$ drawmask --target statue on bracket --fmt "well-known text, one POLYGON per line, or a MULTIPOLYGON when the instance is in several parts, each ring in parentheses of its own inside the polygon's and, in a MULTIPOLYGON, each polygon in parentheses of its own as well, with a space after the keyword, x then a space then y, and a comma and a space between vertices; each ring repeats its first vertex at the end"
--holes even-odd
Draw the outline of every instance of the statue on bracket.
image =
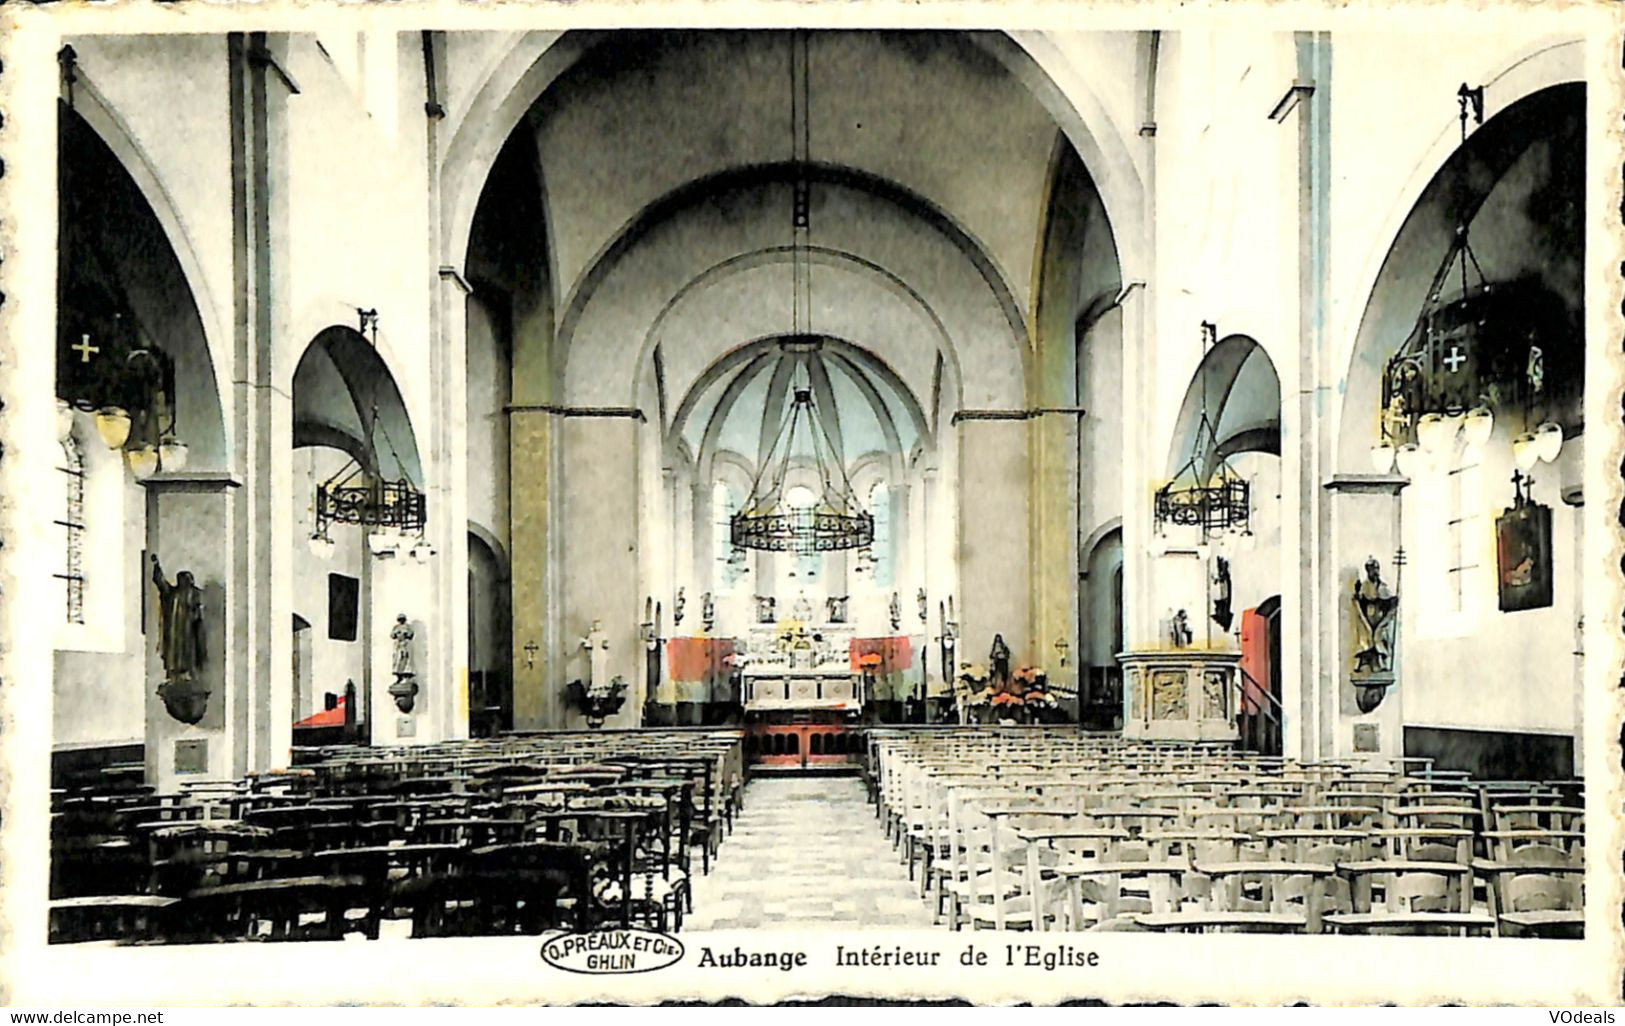
POLYGON ((686 597, 684 588, 679 586, 676 593, 673 610, 674 626, 680 626, 683 620, 686 607, 686 597))
POLYGON ((1216 560, 1213 582, 1213 607, 1212 618, 1224 632, 1228 632, 1233 621, 1232 598, 1232 585, 1229 560, 1220 555, 1216 560))
POLYGON ((898 593, 894 591, 891 596, 888 608, 891 626, 894 632, 900 629, 901 617, 901 607, 898 593))
POLYGON ((1398 616, 1398 596, 1382 581, 1379 562, 1373 555, 1365 564, 1364 577, 1356 580, 1352 596, 1353 623, 1355 642, 1354 665, 1350 681, 1357 687, 1356 702, 1361 712, 1371 712, 1381 703, 1387 688, 1395 682, 1394 642, 1398 616))
POLYGON ((712 592, 707 591, 702 594, 702 606, 701 611, 703 628, 707 633, 715 627, 715 607, 712 592))
POLYGON ((1189 619, 1186 610, 1182 608, 1174 613, 1169 622, 1170 639, 1174 648, 1187 648, 1193 643, 1193 634, 1189 625, 1189 619))
POLYGON ((419 689, 412 666, 412 643, 415 637, 415 631, 409 623, 405 613, 397 614, 395 626, 391 629, 390 636, 394 645, 392 667, 394 678, 388 689, 401 713, 410 713, 413 709, 419 689))
POLYGON ((195 725, 203 718, 210 692, 196 679, 206 659, 202 594, 189 571, 179 571, 173 585, 163 575, 158 556, 154 553, 151 557, 153 581, 159 592, 159 651, 165 678, 157 691, 169 714, 180 722, 195 725))

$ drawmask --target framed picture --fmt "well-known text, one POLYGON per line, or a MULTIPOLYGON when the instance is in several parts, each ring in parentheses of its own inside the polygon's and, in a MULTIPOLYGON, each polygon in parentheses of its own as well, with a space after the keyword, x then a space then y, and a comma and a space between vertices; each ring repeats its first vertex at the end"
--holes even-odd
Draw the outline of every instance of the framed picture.
POLYGON ((1549 607, 1553 604, 1552 547, 1552 508, 1533 502, 1523 501, 1505 510, 1496 521, 1497 575, 1500 611, 1507 612, 1549 607))

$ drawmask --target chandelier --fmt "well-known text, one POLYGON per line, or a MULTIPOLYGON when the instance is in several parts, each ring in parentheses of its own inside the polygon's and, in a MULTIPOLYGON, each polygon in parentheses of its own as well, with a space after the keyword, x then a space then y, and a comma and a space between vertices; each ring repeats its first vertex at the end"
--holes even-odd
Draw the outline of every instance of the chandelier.
MULTIPOLYGON (((1451 244, 1432 282, 1414 328, 1383 369, 1380 438, 1370 451, 1374 471, 1414 477, 1432 461, 1462 443, 1478 451, 1492 436, 1496 411, 1521 411, 1524 430, 1511 441, 1514 460, 1525 472, 1538 461, 1554 461, 1561 451, 1564 433, 1560 423, 1544 417, 1533 427, 1537 410, 1548 410, 1575 377, 1571 347, 1549 344, 1572 330, 1561 301, 1534 276, 1499 283, 1487 280, 1470 244, 1465 208, 1451 244), (1459 286, 1446 294, 1453 279, 1459 286)), ((1479 126, 1483 121, 1483 88, 1462 84, 1457 93, 1462 144, 1466 143, 1469 117, 1479 126)))
MULTIPOLYGON (((337 523, 368 528, 367 543, 372 554, 380 558, 392 558, 407 550, 420 564, 436 554, 424 535, 427 517, 426 496, 403 472, 399 479, 386 479, 379 473, 374 442, 375 434, 381 434, 399 469, 404 467, 374 403, 362 427, 367 463, 365 467, 354 457, 315 489, 313 514, 314 528, 308 543, 313 553, 324 559, 331 558, 336 547, 330 535, 330 525, 337 523)), ((378 315, 376 310, 358 310, 363 337, 370 326, 375 345, 378 315)))
MULTIPOLYGON (((737 554, 742 549, 809 554, 868 548, 874 540, 874 519, 857 500, 847 475, 842 450, 836 445, 815 404, 810 382, 795 382, 793 400, 754 478, 748 498, 730 518, 730 541, 737 554), (798 435, 806 433, 819 479, 812 503, 791 505, 786 502, 786 483, 791 471, 798 435)), ((806 175, 810 146, 807 111, 810 99, 806 32, 796 31, 791 36, 791 126, 796 173, 792 203, 792 331, 785 348, 805 354, 817 350, 821 340, 811 333, 811 289, 809 260, 810 190, 806 175)))
POLYGON ((1200 416, 1193 439, 1190 457, 1155 495, 1154 512, 1159 529, 1167 526, 1200 528, 1204 541, 1212 534, 1236 529, 1250 533, 1250 483, 1237 473, 1220 451, 1215 426, 1208 412, 1206 350, 1216 343, 1216 325, 1205 321, 1201 323, 1204 351, 1200 416))

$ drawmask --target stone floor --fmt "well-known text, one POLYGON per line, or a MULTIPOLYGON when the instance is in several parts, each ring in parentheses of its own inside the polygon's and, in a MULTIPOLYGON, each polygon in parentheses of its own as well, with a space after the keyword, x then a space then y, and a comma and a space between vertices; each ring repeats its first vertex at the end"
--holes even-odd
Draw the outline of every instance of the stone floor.
POLYGON ((684 931, 762 928, 794 930, 932 927, 931 915, 866 799, 864 784, 855 777, 757 777, 748 784, 743 807, 709 874, 694 880, 694 912, 685 918, 684 931))

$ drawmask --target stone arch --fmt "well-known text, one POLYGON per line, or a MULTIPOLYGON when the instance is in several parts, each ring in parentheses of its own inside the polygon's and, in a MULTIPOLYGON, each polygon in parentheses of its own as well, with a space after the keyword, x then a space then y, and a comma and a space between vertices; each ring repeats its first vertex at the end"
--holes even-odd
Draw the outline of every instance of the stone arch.
POLYGON ((1175 472, 1188 459, 1195 442, 1204 400, 1217 437, 1217 450, 1210 455, 1208 465, 1197 469, 1206 474, 1215 458, 1253 450, 1281 455, 1281 385, 1275 366, 1264 347, 1247 334, 1232 334, 1222 339, 1206 352, 1191 378, 1176 422, 1169 450, 1169 473, 1175 472))

